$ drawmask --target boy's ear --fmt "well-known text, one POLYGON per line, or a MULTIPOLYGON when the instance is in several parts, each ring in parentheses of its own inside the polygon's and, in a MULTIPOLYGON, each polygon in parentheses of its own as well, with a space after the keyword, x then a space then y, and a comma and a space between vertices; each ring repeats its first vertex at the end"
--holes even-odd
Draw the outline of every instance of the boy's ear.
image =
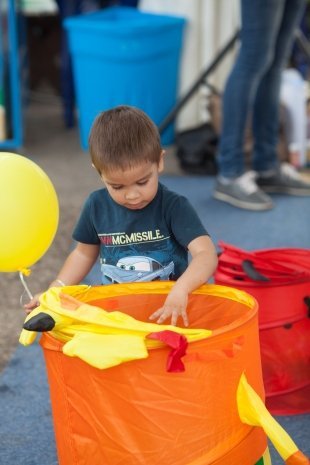
POLYGON ((162 152, 161 152, 159 161, 158 166, 158 171, 159 173, 163 171, 164 167, 164 157, 166 152, 163 149, 162 152))

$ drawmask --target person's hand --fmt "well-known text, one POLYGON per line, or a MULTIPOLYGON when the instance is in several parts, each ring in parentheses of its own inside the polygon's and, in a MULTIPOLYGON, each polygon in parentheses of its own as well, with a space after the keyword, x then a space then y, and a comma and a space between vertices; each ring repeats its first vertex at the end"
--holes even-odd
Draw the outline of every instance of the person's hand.
POLYGON ((42 294, 43 293, 39 293, 33 296, 33 297, 28 303, 24 305, 25 312, 28 314, 34 309, 40 305, 39 299, 42 294))
POLYGON ((189 323, 186 309, 188 301, 188 293, 180 288, 174 287, 168 295, 165 301, 163 306, 152 314, 149 318, 151 320, 157 320, 156 323, 163 323, 167 319, 171 317, 171 325, 176 325, 179 317, 182 317, 185 326, 188 326, 189 323))

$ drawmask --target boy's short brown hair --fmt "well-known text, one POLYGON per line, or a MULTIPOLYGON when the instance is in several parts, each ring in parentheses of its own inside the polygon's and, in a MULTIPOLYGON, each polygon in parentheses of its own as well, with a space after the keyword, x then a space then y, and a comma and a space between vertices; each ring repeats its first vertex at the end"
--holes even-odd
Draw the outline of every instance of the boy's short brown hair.
POLYGON ((119 106, 101 113, 96 118, 92 126, 89 138, 89 148, 92 161, 99 173, 110 171, 117 169, 127 169, 147 161, 154 163, 159 163, 162 150, 160 140, 158 129, 152 121, 143 111, 131 106, 119 106))

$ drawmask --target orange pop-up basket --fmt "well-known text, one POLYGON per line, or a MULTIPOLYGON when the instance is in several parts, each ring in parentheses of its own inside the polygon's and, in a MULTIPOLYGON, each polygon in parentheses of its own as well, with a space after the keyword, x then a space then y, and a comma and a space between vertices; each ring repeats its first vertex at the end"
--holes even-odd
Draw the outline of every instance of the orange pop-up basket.
MULTIPOLYGON (((164 464, 183 465, 253 465, 262 457, 267 446, 264 430, 241 423, 237 409, 236 394, 241 374, 245 372, 247 379, 260 397, 264 397, 259 348, 257 305, 255 300, 243 292, 220 286, 203 286, 189 297, 188 311, 191 328, 204 328, 212 330, 211 337, 189 344, 183 360, 185 372, 166 372, 166 364, 171 348, 163 347, 149 350, 148 358, 128 362, 103 370, 97 369, 78 358, 68 357, 62 353, 63 343, 46 332, 41 339, 47 367, 59 461, 60 465, 160 465, 164 464)), ((150 314, 161 306, 172 284, 156 282, 150 283, 92 287, 78 286, 63 288, 63 292, 83 303, 110 311, 116 310, 126 313, 146 323, 150 314)))

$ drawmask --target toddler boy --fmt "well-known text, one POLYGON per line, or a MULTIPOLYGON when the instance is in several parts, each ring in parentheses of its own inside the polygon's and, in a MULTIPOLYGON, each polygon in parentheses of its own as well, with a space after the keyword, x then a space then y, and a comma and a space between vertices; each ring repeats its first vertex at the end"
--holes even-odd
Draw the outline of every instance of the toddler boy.
MULTIPOLYGON (((89 145, 92 162, 106 187, 92 193, 86 201, 72 235, 77 244, 66 260, 57 278, 50 286, 75 285, 83 280, 100 255, 102 278, 102 284, 174 279, 175 283, 162 306, 149 317, 159 324, 170 318, 173 326, 181 316, 186 327, 189 323, 186 309, 189 294, 206 282, 213 274, 217 265, 217 255, 216 250, 205 228, 187 199, 169 190, 159 182, 159 174, 164 168, 164 152, 161 147, 159 134, 157 128, 147 115, 136 107, 120 106, 101 113, 95 120, 90 133, 89 145), (188 265, 188 252, 192 255, 192 260, 188 265)), ((39 305, 39 293, 25 307, 27 312, 39 305)))

